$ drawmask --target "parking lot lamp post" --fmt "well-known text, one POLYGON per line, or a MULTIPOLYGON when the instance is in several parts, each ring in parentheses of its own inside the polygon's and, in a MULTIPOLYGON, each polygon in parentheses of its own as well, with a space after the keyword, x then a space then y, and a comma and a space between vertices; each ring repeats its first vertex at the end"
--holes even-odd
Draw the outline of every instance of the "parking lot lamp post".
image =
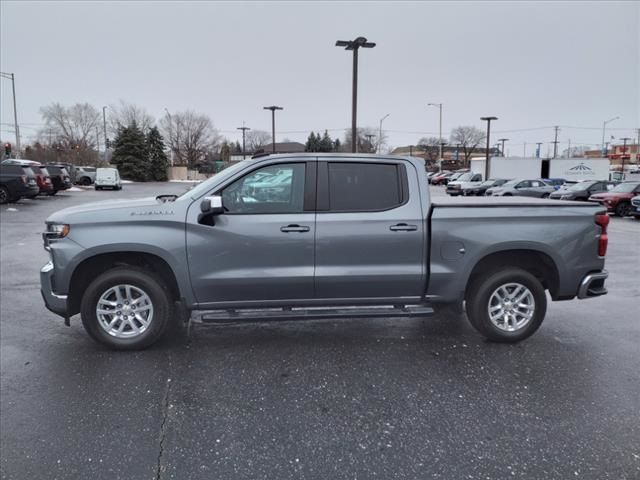
POLYGON ((103 105, 102 109, 103 117, 103 129, 104 139, 105 155, 105 159, 106 161, 106 156, 107 150, 109 146, 109 142, 107 136, 106 112, 107 107, 103 105))
POLYGON ((378 142, 376 148, 376 153, 381 153, 379 152, 382 139, 382 125, 383 121, 391 114, 386 114, 385 116, 380 119, 379 126, 379 131, 378 142))
POLYGON ((242 130, 242 151, 243 159, 247 158, 246 157, 245 148, 245 142, 246 132, 247 130, 251 130, 250 128, 245 126, 243 121, 243 126, 241 127, 237 127, 238 130, 242 130))
POLYGON ((265 110, 270 110, 272 114, 272 151, 275 155, 276 151, 275 130, 275 111, 278 110, 283 110, 283 107, 273 105, 271 106, 267 106, 262 108, 265 110))
POLYGON ((358 52, 359 48, 373 48, 377 45, 372 42, 368 42, 365 37, 358 37, 351 41, 337 40, 335 46, 339 47, 343 47, 347 50, 353 51, 353 64, 352 87, 352 153, 357 153, 357 93, 358 71, 358 52))
POLYGON ((605 134, 606 126, 607 124, 620 118, 621 117, 617 116, 603 122, 602 139, 602 151, 603 155, 607 155, 607 148, 605 145, 605 134))
POLYGON ((17 116, 16 98, 15 89, 15 73, 8 73, 0 72, 0 77, 10 79, 12 83, 13 104, 14 116, 15 142, 16 150, 16 155, 18 159, 20 156, 21 146, 20 139, 19 126, 17 116))
POLYGON ((442 154, 443 156, 442 147, 443 143, 442 142, 442 110, 443 104, 441 103, 428 103, 429 104, 426 106, 431 106, 439 108, 439 138, 440 146, 438 163, 440 172, 442 169, 442 159, 443 161, 442 154))
POLYGON ((481 121, 482 120, 487 122, 486 145, 486 149, 485 172, 485 177, 484 175, 485 180, 489 178, 490 154, 490 129, 491 121, 499 119, 498 117, 492 116, 487 116, 485 117, 481 117, 481 121))

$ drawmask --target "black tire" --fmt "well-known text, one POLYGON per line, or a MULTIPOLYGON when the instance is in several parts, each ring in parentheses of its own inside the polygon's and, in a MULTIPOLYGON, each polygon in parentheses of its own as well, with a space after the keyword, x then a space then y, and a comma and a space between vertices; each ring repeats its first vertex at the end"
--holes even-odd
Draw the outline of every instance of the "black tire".
POLYGON ((624 217, 630 214, 631 208, 631 206, 629 202, 621 202, 616 205, 614 212, 614 215, 620 217, 624 217))
POLYGON ((91 185, 91 179, 88 177, 82 177, 79 181, 78 183, 81 185, 86 186, 91 185))
POLYGON ((503 195, 504 196, 513 196, 513 194, 508 192, 503 195))
POLYGON ((118 267, 99 275, 87 288, 82 298, 81 305, 81 314, 83 326, 89 335, 96 341, 113 349, 120 350, 137 350, 147 348, 157 341, 165 332, 172 316, 173 310, 170 293, 164 284, 152 273, 135 267, 118 267), (130 338, 119 338, 110 334, 100 325, 96 309, 99 299, 107 290, 118 285, 131 285, 147 294, 151 302, 153 309, 152 317, 146 330, 139 334, 130 338))
POLYGON ((545 291, 540 281, 530 273, 522 269, 513 267, 508 267, 497 271, 489 272, 475 279, 468 289, 466 295, 466 312, 470 322, 478 332, 491 341, 502 342, 518 342, 531 336, 540 326, 546 314, 547 302, 545 291), (489 309, 492 303, 492 297, 500 287, 512 283, 526 287, 532 295, 534 303, 533 314, 531 318, 519 328, 512 331, 500 328, 491 321, 489 314, 489 309))
POLYGON ((97 186, 97 184, 94 188, 96 191, 103 189, 102 188, 97 186))
POLYGON ((54 190, 47 193, 48 196, 53 196, 57 194, 58 190, 54 190))
POLYGON ((0 186, 0 204, 5 204, 11 201, 10 195, 8 189, 4 186, 0 186))
POLYGON ((549 199, 550 195, 549 193, 544 193, 546 194, 543 194, 541 198, 544 199, 549 199))

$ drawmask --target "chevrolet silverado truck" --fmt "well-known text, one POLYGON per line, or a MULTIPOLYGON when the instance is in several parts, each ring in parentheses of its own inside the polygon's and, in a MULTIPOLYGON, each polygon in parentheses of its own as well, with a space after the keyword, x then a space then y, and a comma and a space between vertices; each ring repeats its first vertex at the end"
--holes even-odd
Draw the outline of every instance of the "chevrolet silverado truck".
POLYGON ((140 349, 155 343, 171 325, 186 325, 198 311, 201 321, 258 321, 276 319, 376 317, 425 317, 442 305, 453 304, 464 311, 473 326, 490 341, 517 342, 535 333, 546 315, 547 295, 554 301, 606 295, 604 268, 609 217, 601 206, 588 203, 505 197, 431 200, 424 165, 421 159, 360 154, 293 154, 268 156, 238 162, 180 196, 164 195, 136 200, 118 200, 76 206, 56 212, 47 219, 43 239, 51 259, 40 271, 42 294, 47 308, 66 320, 80 312, 83 325, 93 339, 115 349, 140 349))

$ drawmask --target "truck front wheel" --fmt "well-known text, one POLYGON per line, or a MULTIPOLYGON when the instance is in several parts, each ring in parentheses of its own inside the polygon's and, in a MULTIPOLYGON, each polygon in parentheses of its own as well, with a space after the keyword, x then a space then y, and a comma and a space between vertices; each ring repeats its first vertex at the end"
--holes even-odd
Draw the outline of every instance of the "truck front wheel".
POLYGON ((540 326, 546 314, 547 302, 544 288, 540 281, 530 273, 519 268, 508 268, 483 275, 475 279, 468 289, 466 297, 466 313, 472 325, 484 336, 490 340, 500 342, 518 342, 531 336, 540 326))
POLYGON ((149 272, 133 267, 120 267, 108 271, 97 277, 85 290, 81 303, 81 315, 84 328, 93 339, 113 349, 126 350, 142 349, 148 347, 158 340, 166 330, 172 311, 169 292, 157 278, 149 272))

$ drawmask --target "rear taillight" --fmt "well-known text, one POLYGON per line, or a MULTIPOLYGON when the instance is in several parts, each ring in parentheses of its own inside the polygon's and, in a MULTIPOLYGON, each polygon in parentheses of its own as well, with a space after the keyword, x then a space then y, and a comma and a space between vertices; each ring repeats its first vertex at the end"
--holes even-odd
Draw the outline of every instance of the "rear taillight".
POLYGON ((27 184, 28 180, 28 177, 26 175, 22 175, 21 177, 24 184, 27 184))
POLYGON ((606 255, 608 244, 608 225, 610 220, 608 215, 605 213, 601 213, 595 215, 595 223, 601 227, 601 233, 599 238, 598 247, 598 255, 602 257, 606 255))

